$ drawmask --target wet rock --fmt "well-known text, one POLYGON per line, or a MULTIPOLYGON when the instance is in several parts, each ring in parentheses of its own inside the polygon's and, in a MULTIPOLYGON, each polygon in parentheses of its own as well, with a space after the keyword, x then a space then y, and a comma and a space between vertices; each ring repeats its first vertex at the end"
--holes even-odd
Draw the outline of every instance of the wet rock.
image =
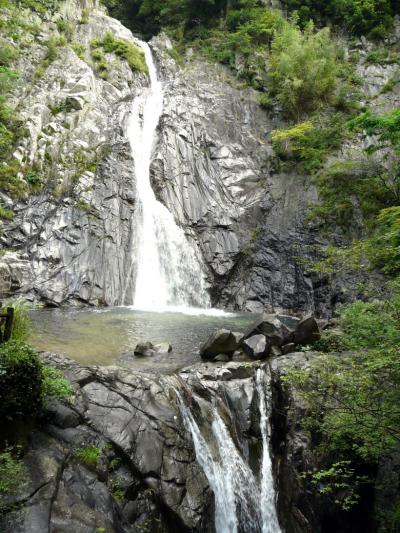
POLYGON ((167 342, 164 342, 160 343, 154 344, 153 349, 158 353, 170 353, 172 350, 172 345, 167 342))
POLYGON ((283 356, 284 355, 295 352, 296 348, 296 344, 294 343, 290 343, 285 345, 284 344, 281 348, 283 356))
POLYGON ((73 428, 79 425, 80 420, 78 414, 70 408, 60 402, 53 401, 50 405, 48 405, 44 413, 45 418, 48 419, 57 426, 62 429, 69 428, 73 428))
POLYGON ((320 339, 320 332, 318 324, 316 320, 313 316, 309 316, 300 321, 296 328, 296 330, 294 333, 293 341, 295 344, 302 345, 311 344, 316 341, 320 339))
POLYGON ((290 329, 281 321, 277 315, 263 314, 259 319, 249 326, 244 335, 246 339, 251 336, 257 334, 261 334, 268 338, 271 345, 280 346, 285 343, 290 336, 290 329))
POLYGON ((213 360, 217 355, 224 354, 233 355, 234 351, 238 348, 238 343, 237 338, 234 333, 228 330, 222 329, 214 332, 200 348, 200 354, 203 359, 208 360, 213 360))
POLYGON ((227 362, 232 358, 227 354, 218 354, 214 359, 215 362, 227 362))
POLYGON ((151 356, 155 354, 157 350, 156 351, 155 347, 152 342, 148 341, 144 342, 142 342, 138 343, 134 349, 134 355, 137 356, 151 356))
POLYGON ((249 356, 254 359, 261 359, 265 358, 268 354, 270 350, 270 345, 264 335, 259 334, 248 338, 243 341, 241 345, 245 353, 249 356))

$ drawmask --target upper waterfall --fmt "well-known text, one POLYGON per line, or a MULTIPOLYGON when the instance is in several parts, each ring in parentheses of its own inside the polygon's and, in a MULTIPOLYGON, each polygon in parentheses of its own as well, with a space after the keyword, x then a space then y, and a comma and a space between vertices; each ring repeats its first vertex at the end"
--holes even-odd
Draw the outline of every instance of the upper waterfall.
POLYGON ((136 186, 138 205, 136 212, 136 225, 137 230, 135 254, 136 258, 136 282, 132 300, 135 308, 145 310, 185 309, 191 307, 207 308, 210 304, 205 285, 205 277, 200 264, 199 253, 188 241, 182 228, 178 227, 173 216, 163 204, 156 199, 150 180, 150 168, 153 152, 157 137, 157 129, 163 109, 163 86, 157 75, 157 70, 149 45, 141 41, 137 41, 144 53, 149 72, 150 84, 139 97, 135 98, 128 122, 127 133, 135 164, 136 186))

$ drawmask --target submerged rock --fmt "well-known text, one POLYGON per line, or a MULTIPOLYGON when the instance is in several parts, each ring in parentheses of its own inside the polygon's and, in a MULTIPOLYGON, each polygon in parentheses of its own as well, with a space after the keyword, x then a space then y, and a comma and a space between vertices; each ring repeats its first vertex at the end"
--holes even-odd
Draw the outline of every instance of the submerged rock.
POLYGON ((151 356, 155 354, 157 350, 156 351, 155 347, 152 342, 148 341, 144 342, 142 342, 137 344, 134 350, 134 355, 137 356, 151 356))
POLYGON ((154 350, 158 353, 170 353, 172 350, 172 345, 167 342, 161 342, 163 343, 158 343, 154 345, 154 350))

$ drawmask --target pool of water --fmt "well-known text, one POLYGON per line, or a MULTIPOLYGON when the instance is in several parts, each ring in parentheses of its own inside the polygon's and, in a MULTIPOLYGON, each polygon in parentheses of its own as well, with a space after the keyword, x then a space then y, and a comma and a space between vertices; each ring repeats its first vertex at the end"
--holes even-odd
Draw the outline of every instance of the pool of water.
POLYGON ((55 309, 33 310, 31 314, 34 330, 30 340, 37 349, 65 355, 85 365, 110 365, 117 364, 147 371, 169 372, 200 361, 199 348, 212 332, 223 327, 236 331, 243 331, 258 316, 253 314, 225 314, 217 313, 209 315, 169 312, 157 313, 133 310, 129 308, 118 307, 99 310, 55 309), (174 350, 168 354, 157 354, 151 357, 137 357, 133 355, 134 348, 139 341, 169 342, 174 350))

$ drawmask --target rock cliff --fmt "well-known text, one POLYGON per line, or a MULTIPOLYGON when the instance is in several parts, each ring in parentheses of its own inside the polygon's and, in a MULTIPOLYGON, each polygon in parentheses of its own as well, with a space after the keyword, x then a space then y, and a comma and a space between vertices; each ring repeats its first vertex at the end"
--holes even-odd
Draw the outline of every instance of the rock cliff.
MULTIPOLYGON (((27 10, 32 23, 41 23, 41 32, 18 61, 20 80, 13 94, 13 104, 28 131, 13 155, 41 176, 43 190, 16 203, 3 194, 1 204, 14 207, 15 219, 4 224, 1 242, 5 255, 0 259, 1 295, 22 293, 51 305, 75 304, 108 305, 128 303, 134 285, 135 201, 134 165, 125 133, 125 124, 133 100, 148 84, 146 75, 131 71, 126 61, 112 53, 107 53, 108 77, 103 76, 92 54, 92 42, 110 32, 134 43, 132 34, 95 3, 67 0, 56 13, 40 19, 27 10), (66 20, 74 26, 72 42, 60 48, 58 56, 39 77, 34 73, 45 53, 46 41, 56 32, 59 20, 66 20), (88 19, 81 23, 84 11, 88 19)), ((214 305, 254 311, 283 309, 328 314, 342 297, 345 283, 310 274, 305 266, 315 255, 315 246, 325 244, 316 227, 306 221, 307 209, 317 196, 308 176, 276 172, 269 133, 280 125, 279 113, 262 111, 255 91, 242 87, 224 67, 207 64, 188 55, 182 68, 173 60, 172 45, 164 35, 153 39, 152 45, 165 87, 164 107, 152 169, 152 182, 158 198, 169 208, 192 242, 200 250, 214 305)), ((370 45, 361 41, 359 73, 366 80, 363 92, 375 106, 387 111, 399 103, 398 90, 383 94, 382 89, 396 74, 397 65, 369 65, 364 61, 370 45)))

